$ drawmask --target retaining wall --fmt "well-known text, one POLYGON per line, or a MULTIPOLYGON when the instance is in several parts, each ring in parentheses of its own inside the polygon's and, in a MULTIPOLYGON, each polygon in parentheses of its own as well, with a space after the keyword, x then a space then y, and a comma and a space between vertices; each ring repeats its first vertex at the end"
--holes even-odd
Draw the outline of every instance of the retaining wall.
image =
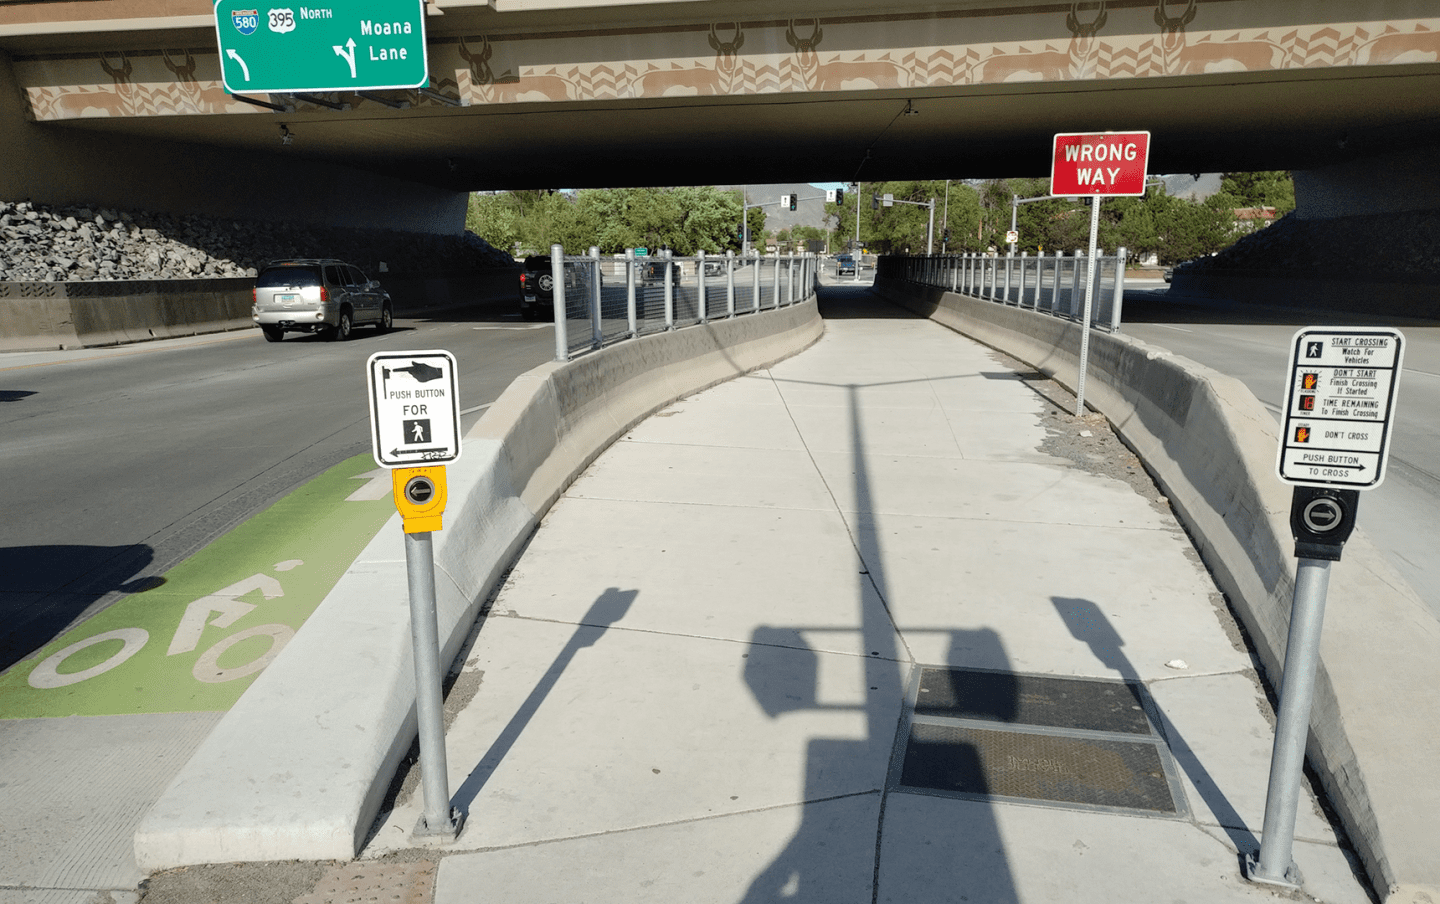
MULTIPOLYGON (((172 280, 0 283, 0 352, 95 347, 255 327, 251 318, 254 277, 172 280)), ((517 302, 517 269, 506 268, 459 275, 428 277, 377 275, 393 299, 397 316, 410 316, 417 312, 473 304, 517 302)))
MULTIPOLYGON (((1331 574, 1307 754, 1362 860, 1380 899, 1390 904, 1440 903, 1440 802, 1440 751, 1435 729, 1440 720, 1440 624, 1362 534, 1355 533, 1331 574)), ((1249 633, 1273 685, 1279 684, 1293 592, 1295 562, 1288 520, 1291 490, 1274 475, 1278 433, 1273 417, 1240 381, 1127 336, 1091 331, 1085 401, 1105 415, 1162 486, 1200 554, 1249 633)), ((1072 389, 1078 377, 1079 324, 900 280, 877 278, 875 289, 890 300, 1023 361, 1072 389)))
MULTIPOLYGON (((417 733, 403 535, 398 514, 377 535, 290 643, 221 721, 139 825, 135 838, 136 861, 145 870, 236 861, 354 858, 363 843, 397 765, 417 733)), ((567 363, 544 364, 515 380, 464 438, 462 457, 446 469, 450 505, 434 541, 436 594, 442 662, 453 661, 486 599, 550 505, 596 456, 635 424, 671 401, 798 353, 818 339, 823 329, 814 300, 800 305, 626 341, 567 363)))

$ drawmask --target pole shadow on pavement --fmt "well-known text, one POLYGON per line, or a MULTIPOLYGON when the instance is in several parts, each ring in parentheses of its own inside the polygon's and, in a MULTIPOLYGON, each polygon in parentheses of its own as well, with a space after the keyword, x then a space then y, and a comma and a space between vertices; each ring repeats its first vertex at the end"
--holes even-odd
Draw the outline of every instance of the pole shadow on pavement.
MULTIPOLYGON (((858 557, 858 627, 867 655, 860 707, 819 704, 818 657, 803 638, 803 631, 837 631, 833 626, 821 628, 761 626, 753 633, 745 674, 747 684, 769 717, 782 719, 786 713, 844 708, 864 710, 863 739, 813 738, 806 745, 800 827, 779 854, 755 877, 741 901, 747 904, 766 902, 823 901, 834 891, 836 849, 850 850, 842 835, 856 831, 855 825, 839 825, 818 806, 837 799, 827 775, 859 766, 878 770, 878 784, 840 797, 877 798, 875 835, 856 848, 871 858, 872 897, 903 897, 909 875, 899 868, 882 871, 888 846, 894 855, 923 846, 943 865, 972 856, 984 858, 984 874, 972 877, 986 888, 971 899, 997 904, 1019 902, 992 806, 957 808, 953 813, 969 815, 969 825, 949 825, 929 838, 886 836, 889 765, 899 725, 904 724, 910 655, 890 612, 885 559, 875 518, 876 502, 864 455, 864 431, 859 404, 860 385, 849 384, 848 394, 856 519, 849 529, 858 557), (796 651, 808 659, 797 670, 810 669, 810 675, 796 679, 796 651), (867 589, 872 590, 879 602, 866 605, 867 589)), ((956 631, 952 633, 951 658, 984 639, 976 636, 992 632, 956 631)), ((861 316, 848 299, 844 315, 861 316)), ((967 752, 978 763, 978 751, 967 752)))
POLYGON ((594 645, 610 626, 622 620, 640 591, 610 587, 601 594, 580 621, 575 632, 493 743, 452 796, 451 804, 468 815, 470 806, 518 739, 576 655, 585 648, 594 645))
MULTIPOLYGON (((1230 839, 1240 857, 1259 851, 1259 841, 1175 725, 1151 696, 1155 711, 1161 723, 1159 727, 1179 767, 1187 773, 1201 797, 1219 821, 1220 827, 1230 839)), ((1095 602, 1087 599, 1051 597, 1053 605, 1072 635, 1087 645, 1102 664, 1118 673, 1126 681, 1144 685, 1137 671, 1122 650, 1124 641, 1095 602)))

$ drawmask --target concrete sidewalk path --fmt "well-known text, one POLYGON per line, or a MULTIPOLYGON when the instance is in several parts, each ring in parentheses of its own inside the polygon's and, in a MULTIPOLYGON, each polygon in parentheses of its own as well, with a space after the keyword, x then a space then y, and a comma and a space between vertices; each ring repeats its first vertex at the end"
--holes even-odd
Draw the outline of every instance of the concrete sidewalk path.
MULTIPOLYGON (((1270 708, 1212 584, 1165 504, 1053 452, 1056 444, 1104 423, 1065 416, 993 351, 851 288, 825 291, 826 336, 799 356, 679 402, 645 421, 599 458, 552 509, 500 591, 464 666, 475 693, 447 734, 452 802, 469 813, 463 833, 439 861, 436 902, 525 902, 952 901, 1264 901, 1275 893, 1241 878, 1239 858, 1258 844, 1271 745, 1270 708)), ((1307 899, 1363 903, 1370 898, 1308 790, 1300 805, 1295 852, 1307 899)), ((370 859, 406 848, 423 805, 419 790, 401 798, 362 855, 370 859)))

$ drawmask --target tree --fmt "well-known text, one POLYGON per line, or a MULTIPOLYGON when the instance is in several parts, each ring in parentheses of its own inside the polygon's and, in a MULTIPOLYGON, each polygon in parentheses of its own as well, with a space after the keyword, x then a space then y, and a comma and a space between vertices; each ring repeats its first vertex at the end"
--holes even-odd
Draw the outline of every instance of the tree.
POLYGON ((1152 209, 1157 237, 1157 250, 1162 264, 1173 264, 1214 253, 1232 243, 1236 236, 1234 226, 1233 199, 1223 193, 1215 195, 1198 204, 1157 191, 1153 197, 1152 209))
POLYGON ((466 218, 466 229, 483 239, 496 249, 513 251, 520 234, 520 218, 513 200, 506 194, 485 194, 473 193, 469 199, 466 218))
POLYGON ((1235 207, 1274 207, 1278 216, 1283 216, 1295 209, 1294 183, 1291 173, 1287 171, 1264 171, 1243 173, 1226 173, 1222 175, 1221 192, 1231 196, 1236 202, 1235 207))

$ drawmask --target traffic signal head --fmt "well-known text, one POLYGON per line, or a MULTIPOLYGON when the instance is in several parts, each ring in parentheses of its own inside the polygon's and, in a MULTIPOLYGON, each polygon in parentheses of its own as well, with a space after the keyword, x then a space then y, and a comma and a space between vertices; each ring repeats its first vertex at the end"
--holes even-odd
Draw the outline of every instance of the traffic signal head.
POLYGON ((880 203, 879 196, 872 194, 872 210, 878 210, 880 207, 880 203))
POLYGON ((835 190, 835 203, 840 206, 843 206, 844 202, 844 196, 845 190, 841 188, 835 190))
POLYGON ((788 203, 789 210, 793 211, 797 210, 798 204, 798 195, 793 193, 788 196, 788 203))

